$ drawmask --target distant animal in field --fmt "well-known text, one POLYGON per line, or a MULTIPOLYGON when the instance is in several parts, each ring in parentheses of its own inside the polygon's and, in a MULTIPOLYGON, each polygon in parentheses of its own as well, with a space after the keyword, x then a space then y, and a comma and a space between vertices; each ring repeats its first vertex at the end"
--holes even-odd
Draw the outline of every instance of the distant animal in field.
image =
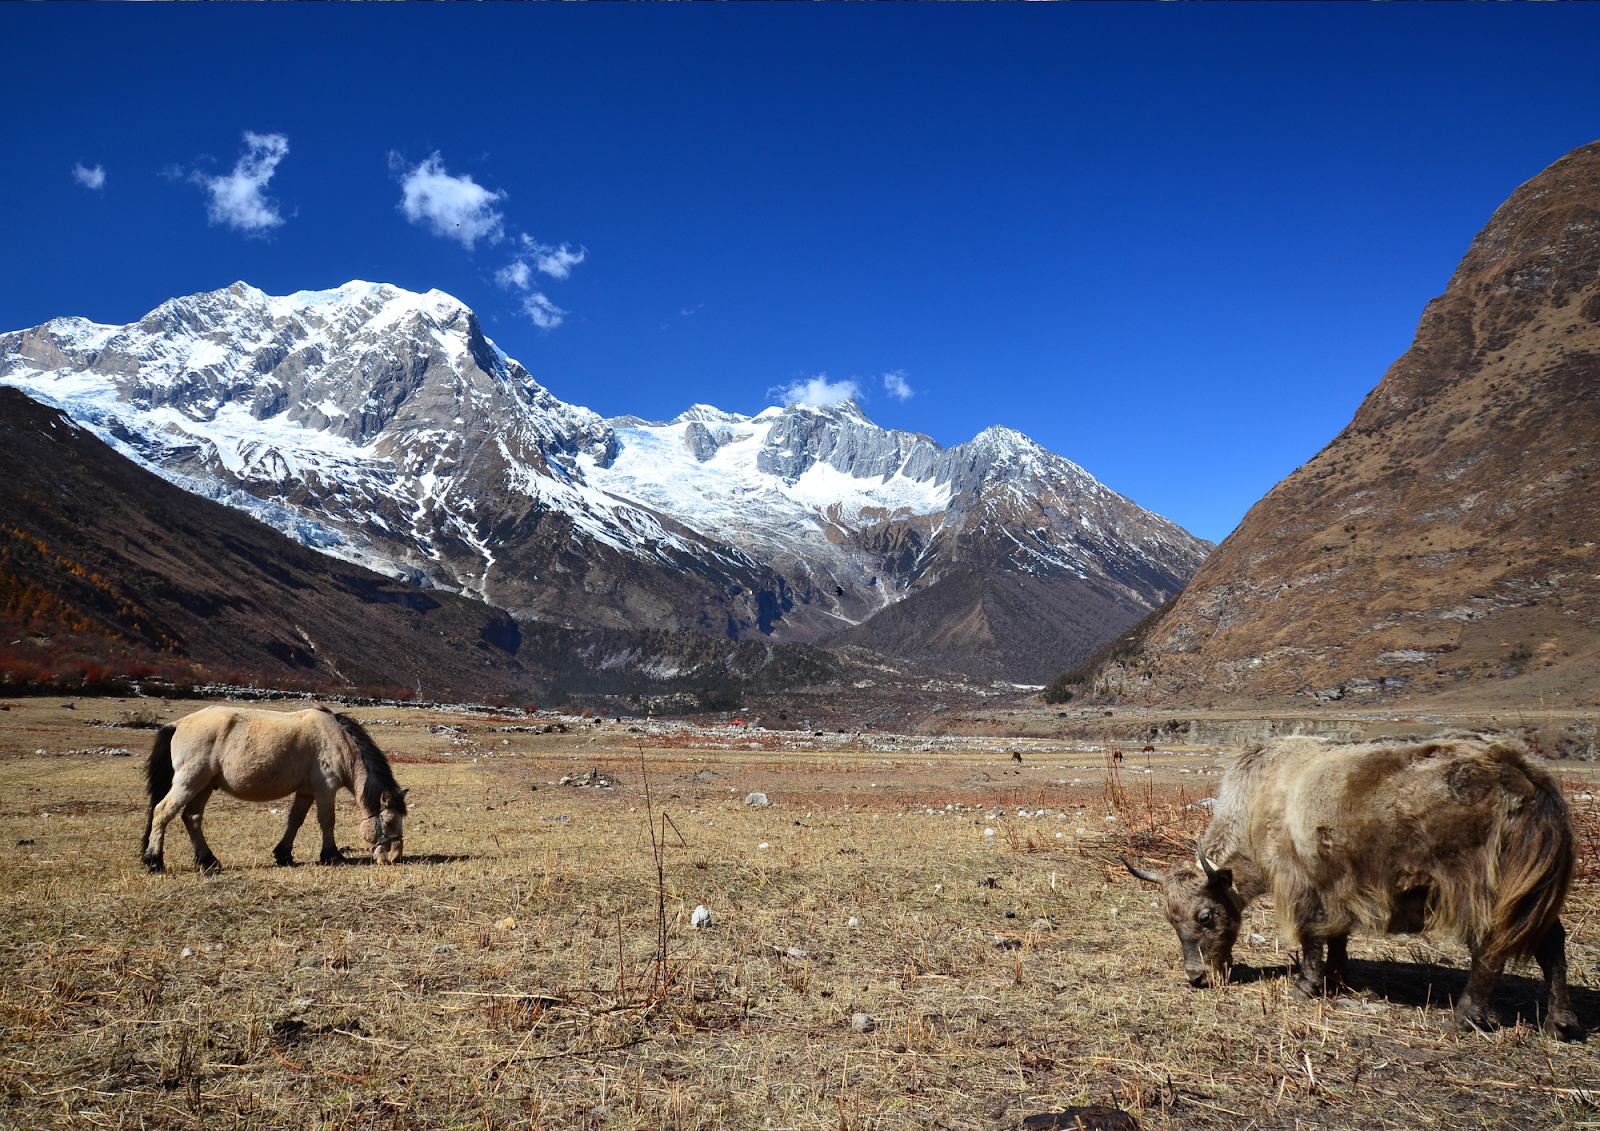
POLYGON ((1472 959, 1468 981, 1454 1008, 1457 1028, 1485 1027, 1490 994, 1508 960, 1532 956, 1539 963, 1548 988, 1546 1028, 1565 1039, 1582 1033, 1569 999, 1562 909, 1575 865, 1574 835, 1559 784, 1515 739, 1457 732, 1421 739, 1342 744, 1310 737, 1286 737, 1246 752, 1227 762, 1210 825, 1199 841, 1195 861, 1179 861, 1164 875, 1127 866, 1137 878, 1161 885, 1162 909, 1180 937, 1186 975, 1195 987, 1225 980, 1244 907, 1258 896, 1271 895, 1281 924, 1297 938, 1303 953, 1294 992, 1309 997, 1335 991, 1345 979, 1348 934, 1357 929, 1388 935, 1432 931, 1451 934, 1467 946, 1472 959))
POLYGON ((1120 763, 1124 757, 1123 753, 1119 750, 1112 750, 1111 755, 1112 761, 1115 763, 1120 763))
POLYGON ((1148 744, 1143 747, 1143 753, 1154 753, 1156 748, 1152 745, 1148 744))
POLYGON ((1023 759, 1022 755, 1020 751, 1012 751, 1011 756, 1012 760, 1017 763, 1022 763, 1023 759))
POLYGON ((334 840, 334 805, 338 789, 350 789, 363 814, 360 830, 376 863, 391 864, 402 858, 406 792, 397 785, 385 756, 356 719, 321 707, 291 713, 213 705, 160 729, 149 757, 146 773, 150 810, 140 855, 151 872, 164 872, 164 830, 178 814, 192 841, 198 866, 208 872, 221 868, 200 830, 205 806, 215 789, 251 802, 263 802, 294 794, 285 833, 273 852, 279 866, 291 866, 293 841, 314 802, 322 835, 321 864, 346 863, 334 840))

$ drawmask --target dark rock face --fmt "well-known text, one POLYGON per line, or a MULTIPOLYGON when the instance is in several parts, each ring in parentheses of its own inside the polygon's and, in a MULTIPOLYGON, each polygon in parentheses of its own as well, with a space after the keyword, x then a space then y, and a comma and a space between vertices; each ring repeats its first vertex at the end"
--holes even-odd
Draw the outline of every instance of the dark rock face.
POLYGON ((1468 697, 1486 680, 1521 680, 1513 694, 1574 706, 1596 694, 1593 656, 1600 641, 1600 493, 1600 195, 1600 142, 1573 151, 1517 190, 1474 239, 1444 294, 1427 304, 1413 344, 1363 401, 1351 423, 1310 462, 1275 487, 1207 561, 1169 613, 1145 628, 1143 650, 1100 669, 1101 693, 1188 699, 1284 697, 1356 702, 1419 692, 1468 697))
POLYGON ((425 696, 494 697, 537 692, 536 679, 515 657, 520 642, 516 623, 501 611, 449 593, 425 592, 310 550, 240 512, 181 490, 120 456, 86 430, 13 389, 0 390, 0 594, 3 614, 35 632, 73 634, 92 643, 102 658, 183 661, 195 682, 255 677, 378 689, 420 688, 425 696))

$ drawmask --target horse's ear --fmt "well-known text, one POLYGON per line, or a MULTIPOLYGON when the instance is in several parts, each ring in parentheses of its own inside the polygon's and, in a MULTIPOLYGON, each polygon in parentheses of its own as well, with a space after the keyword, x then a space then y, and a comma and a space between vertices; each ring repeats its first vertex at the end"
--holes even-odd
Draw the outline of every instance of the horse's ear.
POLYGON ((399 795, 401 800, 405 799, 409 792, 409 789, 403 789, 399 795))

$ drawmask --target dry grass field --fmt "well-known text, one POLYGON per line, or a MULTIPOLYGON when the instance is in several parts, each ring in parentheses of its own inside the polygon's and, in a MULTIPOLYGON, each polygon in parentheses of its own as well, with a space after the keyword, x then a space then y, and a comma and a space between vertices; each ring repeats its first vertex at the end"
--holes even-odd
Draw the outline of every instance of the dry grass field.
MULTIPOLYGON (((271 867, 285 808, 213 799, 206 830, 225 870, 212 877, 190 871, 187 838, 173 825, 165 878, 146 875, 135 858, 144 812, 140 772, 154 732, 90 724, 176 719, 198 702, 10 700, 0 725, 0 1124, 10 1127, 735 1128, 1017 1128, 1025 1115, 1096 1101, 1131 1110, 1145 1128, 1600 1127, 1600 1060, 1593 1043, 1558 1044, 1537 1032, 1538 971, 1518 969, 1500 984, 1498 1030, 1465 1036, 1445 1030, 1449 1001, 1464 983, 1464 953, 1426 938, 1352 940, 1356 992, 1323 1004, 1288 998, 1289 961, 1267 910, 1251 910, 1234 985, 1195 992, 1182 979, 1176 940, 1144 887, 1122 871, 1113 854, 1132 846, 1146 863, 1183 852, 1205 820, 1206 751, 1166 751, 1107 782, 1103 753, 1039 741, 751 734, 569 723, 566 734, 501 729, 553 720, 353 707, 393 758, 412 805, 402 866, 271 867), (615 789, 551 784, 594 767, 615 789), (768 809, 742 804, 752 789, 771 795, 768 809), (708 928, 689 926, 696 905, 712 912, 708 928)), ((1567 913, 1576 1005, 1586 1027, 1600 1026, 1596 811, 1575 799, 1586 857, 1567 913)), ((354 804, 343 800, 338 839, 358 858, 354 804)), ((1562 769, 1576 798, 1593 784, 1587 763, 1562 769)), ((315 858, 314 821, 296 855, 315 858)))

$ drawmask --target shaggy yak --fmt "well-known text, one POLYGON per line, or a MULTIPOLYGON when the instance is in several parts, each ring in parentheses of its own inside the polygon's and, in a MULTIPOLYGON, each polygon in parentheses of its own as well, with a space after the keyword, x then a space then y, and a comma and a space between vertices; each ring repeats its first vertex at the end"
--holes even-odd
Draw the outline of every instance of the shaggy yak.
POLYGON ((1574 869, 1574 836, 1558 782, 1513 739, 1456 732, 1425 739, 1342 744, 1310 737, 1282 737, 1227 762, 1210 825, 1199 841, 1196 861, 1180 861, 1165 875, 1128 867, 1137 878, 1161 885, 1162 907, 1181 940, 1186 976, 1195 987, 1225 980, 1246 904, 1261 895, 1271 895, 1281 925, 1298 940, 1302 955, 1295 992, 1307 997, 1335 990, 1343 980, 1348 934, 1355 929, 1391 934, 1436 930, 1457 937, 1471 952, 1471 975, 1454 1011, 1458 1029, 1485 1026, 1490 993, 1509 959, 1535 957, 1548 985, 1547 1031, 1570 1038, 1581 1032, 1569 998, 1562 910, 1574 869))

